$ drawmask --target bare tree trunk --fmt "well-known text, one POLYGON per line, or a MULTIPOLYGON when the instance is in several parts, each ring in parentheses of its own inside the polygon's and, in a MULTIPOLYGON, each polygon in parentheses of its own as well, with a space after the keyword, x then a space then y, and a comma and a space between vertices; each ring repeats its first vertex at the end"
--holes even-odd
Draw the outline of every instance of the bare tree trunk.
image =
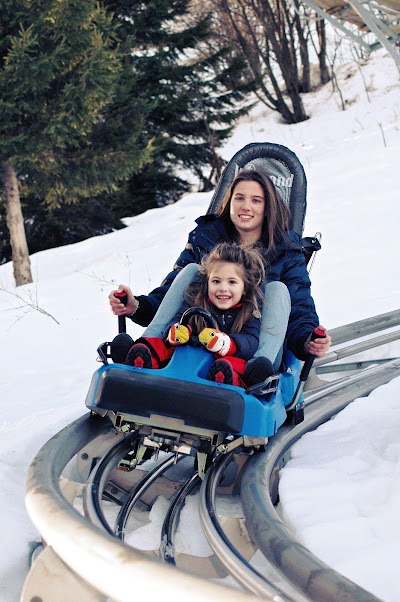
POLYGON ((326 38, 325 20, 317 18, 316 23, 317 30, 320 50, 318 54, 319 63, 320 67, 320 76, 322 84, 326 84, 330 79, 329 69, 327 64, 326 43, 327 43, 326 38))
POLYGON ((5 191, 6 207, 6 222, 9 230, 12 253, 13 270, 16 286, 18 286, 33 282, 31 271, 29 253, 26 237, 22 212, 16 172, 8 163, 2 163, 2 173, 5 191))
MULTIPOLYGON (((240 56, 244 57, 257 86, 255 94, 267 106, 279 112, 287 123, 297 123, 308 119, 301 96, 301 84, 297 62, 298 44, 298 31, 304 37, 302 29, 297 30, 289 0, 214 0, 221 25, 220 30, 228 34, 227 42, 233 45, 240 56)), ((304 77, 308 80, 308 56, 305 43, 300 50, 304 73, 304 77)))
POLYGON ((300 14, 300 5, 299 0, 292 0, 293 6, 295 7, 295 11, 293 15, 293 24, 297 34, 299 52, 302 70, 301 83, 301 92, 306 93, 311 92, 311 73, 308 43, 307 28, 303 23, 300 14))

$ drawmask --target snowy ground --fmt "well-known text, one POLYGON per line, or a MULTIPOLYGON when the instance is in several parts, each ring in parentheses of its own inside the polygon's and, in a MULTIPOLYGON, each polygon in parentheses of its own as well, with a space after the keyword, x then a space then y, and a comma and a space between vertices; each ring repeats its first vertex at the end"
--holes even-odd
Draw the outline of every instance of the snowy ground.
MULTIPOLYGON (((3 534, 3 552, 0 563, 0 601, 18 601, 27 570, 29 541, 38 535, 24 507, 24 483, 28 466, 41 446, 55 433, 85 412, 84 401, 93 371, 99 366, 95 362, 97 344, 116 335, 117 323, 108 308, 107 294, 120 282, 128 284, 138 293, 145 293, 160 283, 183 247, 196 218, 205 212, 212 194, 189 194, 176 204, 127 219, 128 229, 65 247, 41 252, 31 257, 34 284, 15 289, 11 264, 0 266, 0 297, 1 369, 0 378, 1 416, 0 473, 3 484, 0 494, 0 529, 3 534)), ((321 231, 323 248, 312 271, 313 293, 322 324, 330 328, 400 308, 398 158, 400 154, 400 78, 393 61, 380 51, 363 68, 363 79, 356 64, 342 65, 337 76, 347 109, 342 112, 338 96, 329 84, 304 98, 311 119, 298 125, 284 125, 260 105, 238 127, 223 152, 227 160, 247 143, 261 141, 277 142, 293 149, 305 166, 309 188, 305 235, 321 231)), ((354 402, 335 419, 304 438, 296 445, 294 458, 283 471, 281 492, 282 510, 301 540, 313 551, 332 566, 388 602, 399 602, 400 590, 396 562, 400 549, 396 511, 400 502, 399 472, 400 378, 374 392, 369 399, 354 402)), ((399 345, 392 344, 391 349, 381 349, 379 356, 400 355, 399 345)), ((132 325, 129 332, 135 339, 143 329, 132 325)))

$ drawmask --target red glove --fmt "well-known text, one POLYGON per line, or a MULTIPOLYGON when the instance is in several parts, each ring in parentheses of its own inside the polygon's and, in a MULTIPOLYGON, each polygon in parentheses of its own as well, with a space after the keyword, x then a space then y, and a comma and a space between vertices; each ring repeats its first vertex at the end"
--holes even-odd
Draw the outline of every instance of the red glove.
POLYGON ((186 344, 189 342, 190 336, 192 331, 190 326, 185 326, 179 323, 175 323, 175 324, 171 326, 168 335, 167 340, 172 346, 176 346, 186 344))
POLYGON ((235 343, 228 335, 217 330, 212 328, 204 328, 200 333, 198 339, 210 352, 217 353, 221 356, 230 355, 234 353, 236 349, 235 343))

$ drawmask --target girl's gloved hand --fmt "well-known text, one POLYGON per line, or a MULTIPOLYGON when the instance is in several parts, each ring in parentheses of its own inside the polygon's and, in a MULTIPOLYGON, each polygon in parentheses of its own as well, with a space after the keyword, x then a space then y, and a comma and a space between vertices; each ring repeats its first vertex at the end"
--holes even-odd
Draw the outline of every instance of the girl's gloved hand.
POLYGON ((215 329, 211 328, 204 328, 200 333, 198 337, 201 344, 205 346, 208 350, 214 353, 217 353, 221 356, 223 356, 234 353, 236 347, 234 343, 230 337, 226 334, 215 329))
POLYGON ((187 344, 189 341, 191 333, 191 329, 190 326, 185 326, 179 323, 174 323, 170 328, 167 339, 171 346, 175 346, 187 344))

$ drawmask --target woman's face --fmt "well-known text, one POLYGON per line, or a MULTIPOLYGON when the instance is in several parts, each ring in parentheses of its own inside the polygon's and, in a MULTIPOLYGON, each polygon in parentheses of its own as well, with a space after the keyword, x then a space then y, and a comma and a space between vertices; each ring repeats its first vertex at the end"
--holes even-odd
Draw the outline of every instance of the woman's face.
POLYGON ((239 234, 242 242, 254 243, 260 239, 262 232, 262 228, 265 212, 265 195, 262 187, 257 181, 240 181, 234 188, 230 204, 230 217, 232 222, 239 234))
POLYGON ((233 263, 222 261, 218 261, 211 269, 208 279, 208 296, 213 305, 222 310, 227 310, 239 303, 244 293, 245 288, 241 266, 233 263))

